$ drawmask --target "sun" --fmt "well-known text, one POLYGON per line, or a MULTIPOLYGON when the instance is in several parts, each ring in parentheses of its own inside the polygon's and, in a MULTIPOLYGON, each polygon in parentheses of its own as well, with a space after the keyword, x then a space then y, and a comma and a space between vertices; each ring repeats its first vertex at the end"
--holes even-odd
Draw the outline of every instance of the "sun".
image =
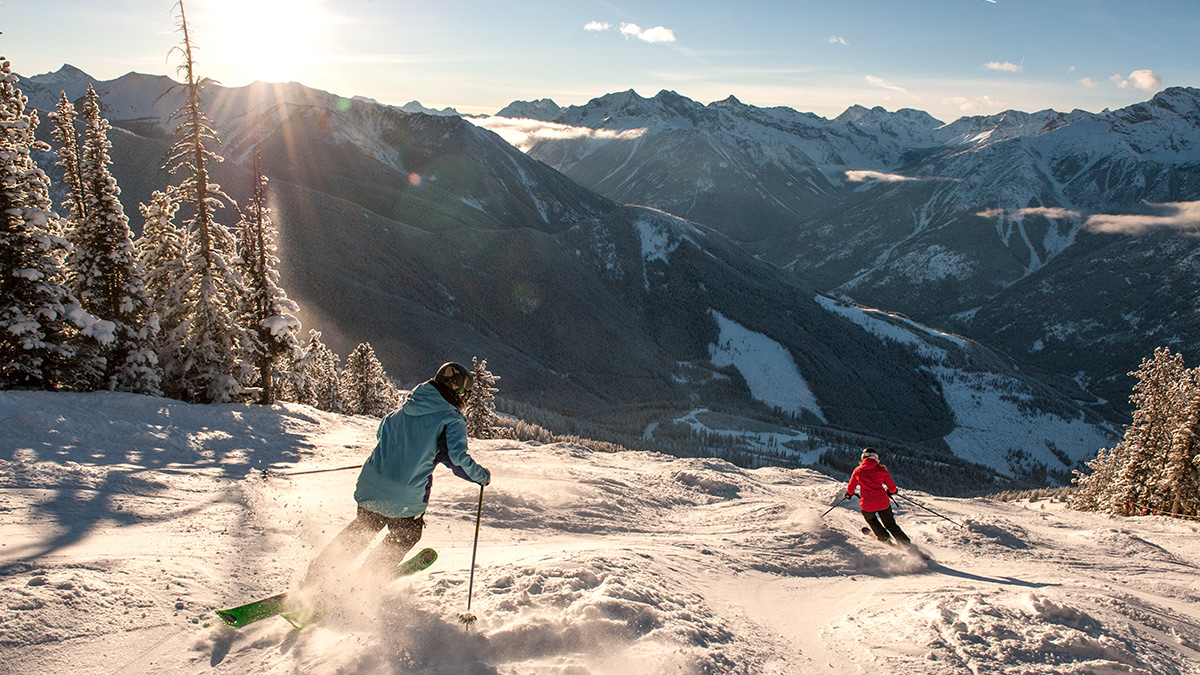
POLYGON ((321 0, 207 0, 204 4, 204 32, 197 31, 197 41, 201 48, 200 58, 213 68, 214 78, 226 84, 236 86, 256 80, 275 83, 301 80, 305 72, 322 58, 322 47, 330 17, 321 8, 321 0))

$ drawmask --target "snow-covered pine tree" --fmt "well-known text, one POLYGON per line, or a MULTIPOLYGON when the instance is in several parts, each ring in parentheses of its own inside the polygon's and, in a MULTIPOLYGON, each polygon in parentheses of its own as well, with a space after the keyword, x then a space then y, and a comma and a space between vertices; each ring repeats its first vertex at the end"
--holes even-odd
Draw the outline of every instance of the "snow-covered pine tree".
POLYGON ((300 356, 301 350, 298 336, 301 326, 295 315, 299 308, 279 285, 278 258, 274 241, 274 231, 266 201, 266 178, 262 173, 259 153, 256 149, 253 168, 255 179, 251 201, 247 207, 242 224, 241 267, 246 286, 246 311, 245 322, 248 328, 243 348, 246 358, 256 366, 254 381, 260 391, 260 403, 271 404, 276 398, 275 379, 276 364, 282 359, 291 362, 300 356))
POLYGON ((1175 508, 1176 494, 1180 495, 1180 504, 1185 503, 1194 490, 1196 475, 1186 467, 1190 460, 1195 467, 1195 445, 1188 432, 1195 373, 1184 368, 1182 356, 1164 348, 1157 348, 1152 357, 1144 360, 1138 369, 1130 373, 1137 381, 1130 399, 1135 408, 1132 422, 1127 428, 1122 442, 1110 450, 1101 450, 1096 459, 1088 463, 1091 473, 1076 472, 1077 491, 1070 500, 1073 508, 1092 509, 1123 515, 1132 515, 1150 509, 1168 512, 1175 508))
POLYGON ((463 412, 467 425, 468 435, 473 438, 488 439, 499 437, 498 416, 495 410, 495 394, 498 390, 494 385, 499 378, 488 371, 486 359, 480 360, 476 357, 472 357, 472 365, 473 385, 471 394, 466 403, 463 412))
MULTIPOLYGON (((102 387, 112 390, 160 396, 161 375, 152 343, 157 322, 151 318, 152 311, 126 216, 119 198, 120 190, 109 168, 111 143, 108 139, 109 122, 102 117, 96 91, 90 85, 82 103, 85 138, 78 155, 78 190, 82 195, 81 217, 73 221, 68 231, 68 239, 74 247, 68 261, 74 294, 89 313, 114 324, 114 340, 103 353, 107 360, 102 387)), ((70 145, 66 138, 69 132, 65 124, 59 130, 60 142, 70 145)))
POLYGON ((321 341, 321 331, 311 329, 301 357, 296 361, 294 371, 285 374, 280 394, 281 399, 308 405, 331 412, 343 412, 339 371, 340 358, 321 341))
POLYGON ((215 219, 215 210, 232 201, 216 184, 210 182, 208 164, 223 161, 212 149, 220 143, 201 107, 201 93, 208 81, 197 77, 183 1, 178 1, 182 43, 175 48, 183 57, 179 70, 184 80, 185 102, 171 117, 179 122, 175 132, 178 140, 169 152, 165 165, 171 172, 184 174, 175 192, 181 203, 189 205, 191 210, 187 224, 192 245, 179 286, 178 299, 185 314, 167 341, 175 347, 163 360, 165 388, 185 401, 204 403, 232 401, 240 394, 240 349, 246 330, 239 320, 243 290, 241 277, 235 266, 236 248, 232 233, 215 219))
POLYGON ((345 413, 351 414, 365 415, 382 418, 395 408, 399 399, 399 392, 388 377, 370 345, 366 343, 360 343, 346 360, 346 365, 341 374, 341 394, 345 413))
POLYGON ((1183 409, 1178 386, 1186 370, 1181 354, 1173 354, 1168 348, 1162 347, 1155 350, 1154 354, 1131 373, 1137 380, 1130 400, 1134 407, 1133 419, 1125 434, 1124 441, 1130 452, 1116 472, 1112 486, 1108 488, 1112 512, 1129 515, 1143 508, 1165 509, 1170 507, 1156 499, 1156 487, 1165 469, 1165 460, 1183 409))
POLYGON ((1165 456, 1165 469, 1156 491, 1156 499, 1164 504, 1169 504, 1172 515, 1200 516, 1200 367, 1186 371, 1179 384, 1183 409, 1165 456))
POLYGON ((1108 489, 1114 482, 1115 474, 1120 465, 1121 458, 1128 457, 1128 451, 1123 442, 1111 449, 1101 448, 1096 458, 1087 463, 1088 472, 1075 470, 1073 481, 1076 486, 1068 498, 1068 505, 1076 510, 1091 511, 1107 511, 1111 500, 1108 489))
POLYGON ((154 191, 149 204, 139 204, 144 221, 142 235, 135 244, 138 251, 142 274, 153 315, 159 322, 155 344, 160 358, 176 351, 179 347, 169 340, 179 337, 177 329, 186 312, 178 296, 188 256, 188 239, 186 230, 175 225, 174 220, 179 205, 166 192, 154 191))
POLYGON ((112 325, 97 319, 83 310, 66 285, 64 259, 71 246, 59 233, 61 229, 49 195, 49 179, 32 159, 32 150, 49 151, 49 146, 36 140, 37 112, 26 110, 27 99, 16 86, 17 78, 7 60, 0 57, 0 388, 25 388, 38 389, 83 388, 103 370, 103 360, 98 355, 99 346, 112 341, 112 325))
POLYGON ((63 170, 63 178, 68 187, 68 196, 63 205, 67 208, 69 222, 81 222, 87 216, 83 188, 83 181, 80 171, 80 152, 75 125, 77 116, 76 109, 63 91, 56 112, 50 115, 55 124, 52 136, 57 143, 58 166, 63 170))

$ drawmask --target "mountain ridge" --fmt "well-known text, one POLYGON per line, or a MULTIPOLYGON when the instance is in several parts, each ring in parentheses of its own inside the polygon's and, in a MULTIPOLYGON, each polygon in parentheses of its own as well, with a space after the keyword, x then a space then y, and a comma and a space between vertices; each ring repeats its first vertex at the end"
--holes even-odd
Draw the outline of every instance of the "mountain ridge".
POLYGON ((1115 420, 1128 413, 1129 373, 1145 355, 1147 335, 1122 318, 1137 315, 1140 326, 1161 326, 1153 339, 1183 345, 1200 327, 1185 297, 1200 292, 1200 286, 1174 287, 1183 297, 1169 297, 1135 272, 1139 246, 1156 246, 1160 255, 1175 255, 1172 274, 1186 271, 1200 223, 1163 238, 1122 239, 1131 290, 1117 307, 1075 302, 1071 297, 1089 294, 1084 276, 1058 257, 1069 250, 1085 258, 1109 250, 1114 235, 1095 232, 1086 225, 1093 216, 1145 213, 1147 204, 1200 201, 1200 88, 1169 87, 1141 103, 1103 112, 1014 111, 964 117, 944 125, 921 111, 852 106, 833 120, 780 108, 757 108, 734 102, 702 106, 667 92, 643 100, 632 91, 593 99, 587 105, 562 109, 554 123, 642 131, 621 136, 528 132, 521 147, 579 182, 621 202, 644 204, 712 226, 766 260, 785 267, 827 293, 905 313, 925 323, 984 340, 998 333, 998 321, 1031 320, 996 346, 1024 364, 1052 374, 1060 362, 1071 366, 1063 375, 1100 387, 1115 420), (1054 312, 1034 312, 1015 291, 1049 277, 1059 292, 1038 297, 1058 307, 1054 312), (1061 330, 1060 324, 1098 324, 1091 336, 1061 330), (1149 310, 1137 298, 1153 296, 1167 302, 1149 310), (672 111, 682 108, 694 113, 686 121, 672 111), (660 98, 671 100, 672 110, 663 109, 660 98))
MULTIPOLYGON (((214 179, 237 197, 250 184, 246 163, 253 148, 260 147, 280 228, 280 251, 289 295, 301 303, 304 326, 320 329, 338 353, 368 340, 389 371, 409 382, 454 354, 480 355, 501 376, 507 396, 569 417, 606 439, 690 453, 707 438, 728 437, 744 462, 816 463, 804 450, 810 438, 874 439, 955 468, 929 480, 977 474, 983 481, 1058 480, 1114 437, 1110 427, 1071 397, 1089 398, 1080 388, 1065 396, 1022 374, 981 345, 936 337, 923 329, 836 302, 777 266, 761 262, 716 230, 651 208, 624 205, 580 185, 477 125, 455 116, 432 116, 290 85, 255 84, 239 88, 210 87, 204 98, 229 160, 214 168, 214 179), (1013 453, 1012 438, 984 449, 974 439, 999 426, 1056 438, 1056 447, 1038 445, 1013 453), (785 382, 792 391, 809 393, 813 403, 779 409, 762 382, 785 382), (972 398, 990 401, 995 417, 975 419, 970 432, 957 420, 973 407, 972 398), (745 431, 765 423, 775 430, 768 442, 745 431)), ((129 213, 168 177, 143 170, 157 164, 170 139, 165 117, 177 102, 157 77, 127 77, 96 85, 104 110, 113 112, 114 169, 129 213)), ((680 96, 667 94, 662 102, 682 116, 704 117, 680 96)))

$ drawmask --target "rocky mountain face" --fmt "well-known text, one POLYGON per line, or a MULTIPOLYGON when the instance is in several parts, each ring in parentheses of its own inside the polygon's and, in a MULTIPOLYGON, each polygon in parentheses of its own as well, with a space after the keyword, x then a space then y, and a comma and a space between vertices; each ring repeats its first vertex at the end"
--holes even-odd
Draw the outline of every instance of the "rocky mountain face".
POLYGON ((1170 88, 1141 104, 1103 113, 1018 112, 963 118, 945 125, 920 111, 852 108, 831 120, 785 108, 760 109, 731 99, 702 105, 667 90, 648 100, 628 91, 560 110, 552 122, 596 130, 622 130, 622 135, 548 134, 529 143, 528 153, 603 194, 627 203, 645 204, 714 227, 762 258, 792 270, 798 277, 831 294, 902 312, 925 323, 982 339, 1051 377, 1073 379, 1098 391, 1118 420, 1125 411, 1131 384, 1126 374, 1158 345, 1189 345, 1200 328, 1197 219, 1159 219, 1176 227, 1110 232, 1088 226, 1108 215, 1152 214, 1158 208, 1179 211, 1200 198, 1200 89, 1170 88))
POLYGON ((549 99, 539 99, 534 101, 516 101, 497 113, 499 117, 522 119, 532 119, 546 121, 554 119, 562 108, 549 99))
POLYGON ((906 111, 884 118, 882 111, 848 110, 844 121, 831 121, 787 108, 760 109, 743 104, 733 97, 705 106, 667 90, 649 100, 629 91, 597 98, 583 106, 564 107, 551 120, 556 123, 609 133, 584 136, 553 136, 535 140, 527 151, 585 185, 620 202, 652 206, 693 221, 706 223, 740 242, 774 241, 794 230, 797 219, 837 201, 846 165, 881 169, 895 162, 909 148, 913 138, 925 138, 939 123, 924 112, 906 111))
MULTIPOLYGON (((1112 439, 1111 428, 1077 400, 1089 397, 1083 389, 1059 394, 978 343, 939 333, 900 317, 837 301, 778 265, 757 258, 718 231, 652 208, 624 205, 587 188, 465 119, 408 112, 360 98, 345 99, 301 86, 256 84, 236 89, 210 87, 205 105, 225 146, 214 179, 236 197, 249 190, 248 159, 260 147, 280 237, 285 288, 302 305, 302 320, 341 354, 368 340, 389 372, 409 384, 425 379, 442 361, 486 358, 506 397, 563 415, 589 436, 665 444, 669 429, 676 440, 697 411, 722 415, 720 434, 743 434, 754 425, 770 424, 786 441, 769 460, 801 462, 807 441, 836 438, 906 447, 930 466, 982 472, 982 481, 1066 471, 1112 439), (1056 439, 1028 447, 1026 437, 1056 439)), ((93 82, 114 130, 114 171, 135 230, 141 226, 136 204, 171 180, 156 168, 171 141, 167 119, 182 95, 168 79, 132 74, 107 82, 93 82)), ((20 81, 31 103, 50 110, 62 90, 74 95, 87 89, 86 74, 62 72, 20 81)), ((872 123, 900 137, 934 121, 914 111, 904 124, 881 118, 872 123)), ((817 165, 822 184, 794 204, 839 192, 837 173, 817 165)), ((817 124, 812 117, 775 110, 779 128, 798 129, 817 124)), ((699 114, 681 97, 664 97, 680 121, 699 114)), ((863 153, 880 151, 847 128, 846 137, 863 143, 863 153)), ((818 138, 803 146, 833 148, 818 138)))

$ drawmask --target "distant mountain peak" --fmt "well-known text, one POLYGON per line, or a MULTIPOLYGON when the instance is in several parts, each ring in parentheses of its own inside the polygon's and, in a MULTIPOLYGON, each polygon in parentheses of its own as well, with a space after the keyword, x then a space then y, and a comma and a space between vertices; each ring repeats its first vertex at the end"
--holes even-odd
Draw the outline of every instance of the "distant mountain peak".
POLYGON ((1182 115, 1193 114, 1200 110, 1200 89, 1188 87, 1170 87, 1159 92, 1149 101, 1141 105, 1153 105, 1182 115))
POLYGON ((835 121, 844 122, 854 122, 868 114, 871 110, 860 104, 853 104, 835 118, 835 121))
POLYGON ((633 89, 608 94, 592 99, 584 107, 622 107, 627 108, 634 105, 647 103, 650 99, 645 98, 641 96, 633 89))
POLYGON ((82 81, 90 81, 93 79, 88 74, 73 65, 67 64, 63 64, 58 70, 50 73, 46 73, 29 77, 29 81, 45 85, 51 85, 61 83, 74 83, 82 81))
POLYGON ((543 98, 532 101, 514 101, 504 108, 497 112, 495 116, 517 119, 534 119, 542 121, 552 121, 563 108, 549 98, 543 98))
POLYGON ((426 107, 416 100, 413 100, 399 107, 400 110, 411 113, 418 113, 436 116, 455 117, 460 117, 463 115, 450 106, 439 110, 426 107))
POLYGON ((97 80, 78 68, 69 64, 65 64, 56 71, 27 77, 19 76, 21 90, 28 98, 28 105, 34 108, 50 111, 55 109, 62 94, 66 94, 68 100, 75 101, 85 94, 89 85, 98 84, 97 80))

